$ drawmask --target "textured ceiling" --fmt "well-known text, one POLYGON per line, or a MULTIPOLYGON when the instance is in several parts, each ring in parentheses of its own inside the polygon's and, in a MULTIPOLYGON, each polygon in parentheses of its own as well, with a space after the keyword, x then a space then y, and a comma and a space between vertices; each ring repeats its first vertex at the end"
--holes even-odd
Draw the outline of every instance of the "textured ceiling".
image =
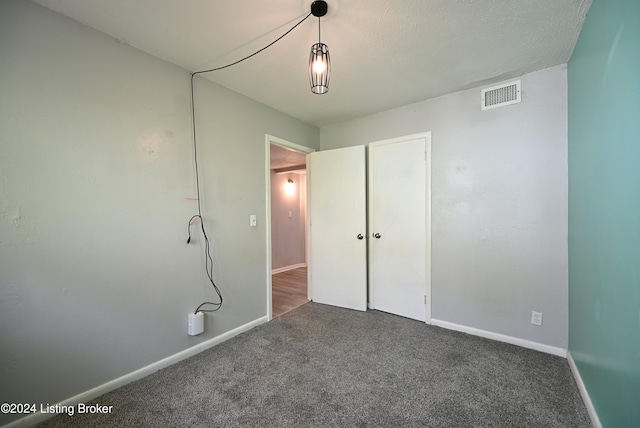
MULTIPOLYGON (((473 87, 492 83, 567 62, 572 51, 592 0, 327 0, 329 12, 322 20, 322 42, 329 46, 332 63, 330 90, 326 95, 315 95, 310 92, 307 69, 310 46, 318 40, 318 21, 313 16, 272 47, 237 66, 202 76, 287 114, 319 127, 473 87)), ((34 0, 40 4, 151 54, 192 71, 225 65, 260 49, 282 34, 309 12, 311 0, 245 0, 239 1, 205 0, 34 0)))
POLYGON ((285 168, 306 165, 306 154, 301 152, 283 147, 276 144, 270 144, 270 168, 273 169, 285 168))

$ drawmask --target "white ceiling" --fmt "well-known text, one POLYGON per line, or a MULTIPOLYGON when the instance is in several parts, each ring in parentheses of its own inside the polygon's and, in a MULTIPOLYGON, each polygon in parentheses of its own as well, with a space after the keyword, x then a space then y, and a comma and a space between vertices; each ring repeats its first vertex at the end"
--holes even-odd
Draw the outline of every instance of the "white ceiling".
MULTIPOLYGON (((313 16, 272 47, 239 65, 202 76, 287 114, 319 127, 473 87, 491 84, 568 61, 592 0, 327 0, 329 12, 322 20, 322 42, 329 46, 332 68, 329 93, 322 95, 311 94, 308 80, 308 61, 310 46, 318 40, 318 21, 313 16)), ((39 4, 63 14, 137 48, 191 71, 217 67, 237 60, 263 47, 281 35, 309 12, 312 0, 179 0, 33 0, 39 4)))

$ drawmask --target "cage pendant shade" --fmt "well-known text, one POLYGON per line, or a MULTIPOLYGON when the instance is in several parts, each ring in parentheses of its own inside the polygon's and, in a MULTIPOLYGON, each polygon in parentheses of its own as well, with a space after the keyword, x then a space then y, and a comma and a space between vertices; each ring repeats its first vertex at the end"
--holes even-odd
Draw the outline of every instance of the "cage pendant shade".
POLYGON ((311 47, 311 51, 309 63, 309 72, 311 91, 316 94, 325 94, 329 89, 330 62, 328 46, 321 42, 321 27, 320 18, 326 15, 328 10, 328 6, 326 2, 321 0, 316 0, 311 5, 311 13, 318 18, 318 42, 311 47))
POLYGON ((323 94, 329 91, 330 63, 330 59, 327 45, 320 43, 312 45, 309 63, 309 72, 311 91, 316 94, 323 94))

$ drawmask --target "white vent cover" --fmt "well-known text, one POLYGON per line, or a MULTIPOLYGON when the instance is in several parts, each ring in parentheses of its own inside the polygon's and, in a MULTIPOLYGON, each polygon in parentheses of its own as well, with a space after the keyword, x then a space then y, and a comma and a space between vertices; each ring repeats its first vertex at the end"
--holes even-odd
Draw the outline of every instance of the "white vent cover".
POLYGON ((516 81, 484 89, 481 92, 481 109, 484 110, 504 106, 521 102, 521 80, 516 81))

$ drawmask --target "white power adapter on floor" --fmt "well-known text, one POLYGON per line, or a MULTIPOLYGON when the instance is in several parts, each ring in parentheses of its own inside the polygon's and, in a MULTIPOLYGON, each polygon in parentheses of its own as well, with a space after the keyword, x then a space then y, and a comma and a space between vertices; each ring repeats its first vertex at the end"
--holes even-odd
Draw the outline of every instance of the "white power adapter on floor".
POLYGON ((204 312, 199 312, 197 313, 189 313, 188 318, 188 335, 194 336, 200 334, 204 332, 204 312))

